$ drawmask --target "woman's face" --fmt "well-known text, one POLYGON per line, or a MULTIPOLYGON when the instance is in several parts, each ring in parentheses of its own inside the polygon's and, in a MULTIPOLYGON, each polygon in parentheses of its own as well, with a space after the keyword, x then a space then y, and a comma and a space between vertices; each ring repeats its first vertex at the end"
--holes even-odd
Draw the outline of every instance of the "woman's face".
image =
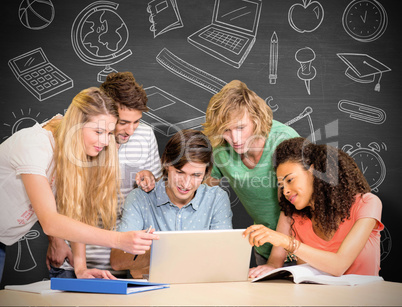
POLYGON ((279 165, 276 172, 278 181, 278 186, 281 190, 286 199, 294 205, 297 210, 301 210, 308 206, 313 206, 312 199, 314 177, 312 173, 313 167, 312 165, 307 171, 300 163, 294 162, 286 162, 279 165))
POLYGON ((98 115, 91 118, 83 127, 82 132, 86 155, 93 157, 97 156, 105 147, 109 145, 110 138, 115 136, 113 134, 117 120, 114 116, 110 115, 98 115))
POLYGON ((243 154, 247 153, 251 146, 254 140, 254 124, 251 120, 247 112, 241 117, 237 116, 233 116, 234 120, 231 123, 223 133, 223 137, 233 148, 238 154, 243 154))

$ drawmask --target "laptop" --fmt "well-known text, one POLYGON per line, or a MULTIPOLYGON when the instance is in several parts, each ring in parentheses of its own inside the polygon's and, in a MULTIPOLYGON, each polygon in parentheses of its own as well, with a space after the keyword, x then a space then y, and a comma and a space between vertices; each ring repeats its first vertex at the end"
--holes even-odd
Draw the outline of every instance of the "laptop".
POLYGON ((187 283, 222 282, 247 281, 252 249, 247 239, 241 236, 245 229, 233 229, 231 230, 211 230, 189 231, 164 231, 154 232, 160 236, 160 240, 154 240, 151 249, 149 277, 149 282, 170 283, 187 283))
POLYGON ((209 25, 201 29, 187 38, 188 42, 219 60, 237 68, 241 66, 248 55, 255 42, 261 13, 262 0, 215 0, 212 21, 209 25))

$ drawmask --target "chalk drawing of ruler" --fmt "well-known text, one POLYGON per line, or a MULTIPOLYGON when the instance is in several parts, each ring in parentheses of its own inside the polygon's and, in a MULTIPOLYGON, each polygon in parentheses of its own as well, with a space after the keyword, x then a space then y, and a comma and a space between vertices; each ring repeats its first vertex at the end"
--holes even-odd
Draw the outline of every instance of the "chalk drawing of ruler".
POLYGON ((186 62, 172 53, 167 48, 163 48, 157 56, 156 58, 157 62, 167 69, 173 73, 186 80, 214 94, 218 93, 225 84, 226 86, 226 82, 196 67, 186 62))

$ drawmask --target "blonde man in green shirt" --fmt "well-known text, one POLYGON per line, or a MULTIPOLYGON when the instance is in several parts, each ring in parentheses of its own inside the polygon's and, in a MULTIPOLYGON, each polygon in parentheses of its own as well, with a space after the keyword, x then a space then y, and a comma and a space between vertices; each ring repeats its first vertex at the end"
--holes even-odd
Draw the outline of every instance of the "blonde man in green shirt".
MULTIPOLYGON (((204 126, 204 132, 209 138, 214 150, 214 165, 210 178, 206 181, 210 185, 218 185, 221 179, 225 177, 255 224, 261 224, 274 230, 276 229, 280 211, 278 203, 278 195, 276 175, 272 165, 273 154, 276 148, 282 141, 299 136, 297 132, 292 128, 274 120, 272 111, 262 98, 248 88, 244 82, 233 80, 222 88, 220 92, 214 95, 211 99, 208 106, 204 126)), ((251 268, 249 274, 252 279, 270 269, 266 265, 272 248, 272 244, 265 244, 259 247, 255 247, 255 252, 257 267, 251 268)))

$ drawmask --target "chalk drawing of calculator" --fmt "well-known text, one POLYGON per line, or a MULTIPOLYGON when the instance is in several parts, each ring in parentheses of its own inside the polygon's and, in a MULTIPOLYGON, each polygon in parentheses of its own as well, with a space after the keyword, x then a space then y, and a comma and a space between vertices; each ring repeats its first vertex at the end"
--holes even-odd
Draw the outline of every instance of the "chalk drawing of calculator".
POLYGON ((9 60, 8 64, 19 82, 32 94, 40 101, 42 101, 73 87, 73 80, 52 64, 49 62, 41 47, 33 50, 9 60))

